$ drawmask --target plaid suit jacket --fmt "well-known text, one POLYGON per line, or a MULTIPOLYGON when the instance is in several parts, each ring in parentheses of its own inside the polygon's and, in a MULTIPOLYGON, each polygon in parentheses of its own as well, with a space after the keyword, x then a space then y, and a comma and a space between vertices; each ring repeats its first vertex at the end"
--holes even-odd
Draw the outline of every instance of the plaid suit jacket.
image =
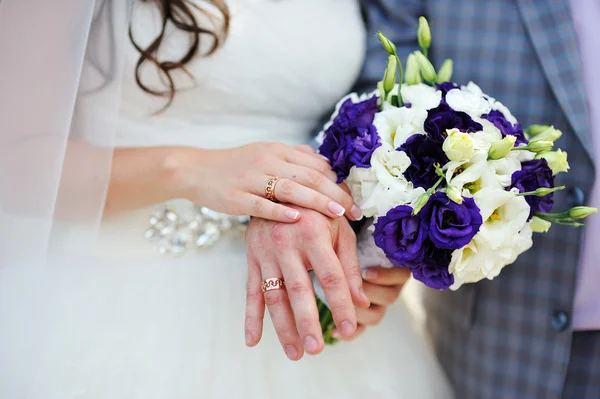
MULTIPOLYGON (((482 89, 508 106, 524 127, 534 123, 552 124, 565 133, 557 145, 569 152, 571 174, 559 176, 557 184, 566 185, 569 189, 557 194, 554 210, 563 210, 570 206, 584 204, 594 181, 594 166, 590 151, 591 145, 588 114, 575 35, 568 0, 367 0, 364 9, 369 32, 368 56, 359 88, 371 89, 382 76, 387 56, 375 37, 375 31, 381 30, 396 43, 403 59, 418 47, 416 36, 418 16, 425 15, 430 22, 433 39, 431 57, 438 68, 446 57, 454 60, 454 81, 463 85, 471 80, 477 83, 482 89)), ((548 234, 534 236, 534 247, 494 280, 465 286, 456 292, 427 292, 425 302, 428 313, 427 326, 439 358, 455 388, 457 398, 560 399, 570 354, 572 334, 568 323, 572 312, 577 267, 583 230, 553 226, 548 234)))

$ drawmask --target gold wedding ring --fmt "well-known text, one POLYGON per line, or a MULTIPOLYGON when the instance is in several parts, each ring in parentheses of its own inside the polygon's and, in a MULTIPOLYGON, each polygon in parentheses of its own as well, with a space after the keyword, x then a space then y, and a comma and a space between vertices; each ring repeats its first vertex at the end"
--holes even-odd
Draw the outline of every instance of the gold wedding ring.
POLYGON ((267 185, 265 189, 265 197, 269 200, 274 202, 278 202, 277 201, 275 197, 275 187, 278 182, 281 178, 279 177, 270 177, 267 182, 267 185))
POLYGON ((262 281, 261 286, 263 293, 273 290, 285 289, 285 283, 283 279, 281 278, 269 278, 262 281))

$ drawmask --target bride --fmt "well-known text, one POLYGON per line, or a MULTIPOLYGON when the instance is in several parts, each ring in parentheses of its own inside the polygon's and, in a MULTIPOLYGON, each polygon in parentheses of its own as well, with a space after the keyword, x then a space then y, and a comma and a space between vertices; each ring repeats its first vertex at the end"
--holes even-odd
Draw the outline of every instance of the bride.
MULTIPOLYGON (((3 352, 0 379, 1 397, 118 399, 267 398, 437 398, 451 396, 442 373, 401 303, 391 307, 380 325, 370 329, 354 340, 323 348, 322 336, 305 346, 297 335, 291 344, 265 320, 263 333, 244 327, 246 299, 246 249, 241 231, 247 220, 223 214, 256 216, 249 225, 248 241, 254 265, 262 267, 278 243, 267 220, 298 226, 333 224, 347 233, 348 222, 361 216, 346 193, 329 180, 327 164, 304 145, 317 128, 321 117, 353 86, 364 60, 366 35, 358 2, 350 0, 229 0, 225 1, 135 0, 131 17, 129 40, 124 44, 125 58, 120 85, 120 103, 110 178, 98 242, 93 250, 82 251, 70 261, 48 263, 44 269, 20 269, 31 259, 12 257, 0 275, 0 338, 3 352), (271 181, 278 203, 265 199, 266 184, 271 181), (300 359, 305 351, 314 355, 300 359)), ((341 336, 352 337, 361 321, 349 305, 351 298, 360 308, 370 306, 359 281, 350 278, 327 292, 341 336)), ((87 234, 84 228, 69 232, 70 239, 79 239, 87 234)), ((285 248, 301 247, 303 240, 291 238, 285 248)), ((282 271, 272 267, 263 278, 278 277, 282 271)), ((330 273, 348 273, 346 261, 330 273)), ((282 313, 271 313, 274 324, 281 326, 282 313)), ((294 265, 281 264, 285 275, 294 265)), ((77 211, 73 203, 66 213, 70 216, 77 211)), ((6 221, 11 208, 3 202, 6 221)), ((57 236, 61 227, 53 226, 50 233, 57 236)), ((317 276, 325 266, 314 264, 317 276)), ((0 11, 9 11, 6 0, 0 11)))

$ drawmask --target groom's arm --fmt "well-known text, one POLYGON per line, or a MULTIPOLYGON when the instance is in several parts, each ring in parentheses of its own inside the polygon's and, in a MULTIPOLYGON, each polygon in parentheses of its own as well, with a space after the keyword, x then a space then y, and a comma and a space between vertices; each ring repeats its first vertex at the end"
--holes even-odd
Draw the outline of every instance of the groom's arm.
POLYGON ((425 15, 425 1, 421 0, 363 0, 363 18, 365 22, 367 33, 367 50, 364 64, 361 75, 356 84, 353 91, 360 93, 373 91, 376 87, 378 81, 382 79, 386 66, 388 54, 383 48, 376 35, 379 30, 383 33, 396 45, 398 54, 403 64, 410 53, 418 49, 417 31, 418 25, 418 18, 425 15))

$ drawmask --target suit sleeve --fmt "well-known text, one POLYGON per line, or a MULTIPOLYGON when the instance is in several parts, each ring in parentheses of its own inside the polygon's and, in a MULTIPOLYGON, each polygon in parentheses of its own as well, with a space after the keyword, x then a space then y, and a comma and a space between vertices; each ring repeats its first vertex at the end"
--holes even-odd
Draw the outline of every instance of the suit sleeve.
POLYGON ((410 53, 418 49, 417 32, 419 16, 425 15, 425 5, 423 0, 363 0, 363 14, 367 31, 367 53, 361 75, 353 90, 359 93, 369 92, 375 89, 378 81, 382 79, 388 56, 376 36, 377 31, 382 31, 397 47, 397 52, 405 67, 405 60, 410 53))

